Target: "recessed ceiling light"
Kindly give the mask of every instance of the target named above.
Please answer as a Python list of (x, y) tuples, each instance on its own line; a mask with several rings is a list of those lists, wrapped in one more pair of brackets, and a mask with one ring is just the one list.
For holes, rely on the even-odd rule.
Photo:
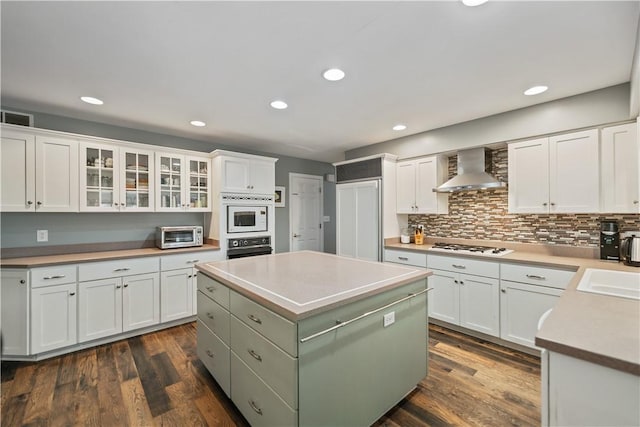
[(95, 105), (101, 105), (105, 103), (101, 100), (97, 98), (88, 96), (83, 96), (79, 98), (84, 102)]
[(462, 3), (467, 6), (472, 7), (481, 5), (487, 2), (489, 0), (462, 0)]
[(194, 120), (189, 122), (191, 123), (190, 124), (197, 127), (202, 127), (206, 126), (206, 123), (202, 121)]
[(287, 103), (281, 100), (275, 100), (270, 103), (270, 105), (275, 109), (285, 109), (288, 107)]
[(548, 87), (543, 85), (539, 85), (541, 86), (534, 86), (524, 91), (524, 94), (529, 96), (534, 95), (536, 95), (544, 92), (547, 91)]
[(345, 76), (345, 72), (340, 69), (336, 68), (332, 68), (327, 70), (323, 73), (323, 76), (326, 80), (331, 81), (337, 81), (342, 80)]
[(404, 130), (408, 127), (407, 126), (402, 124), (398, 124), (394, 126), (391, 128), (395, 131), (399, 131)]

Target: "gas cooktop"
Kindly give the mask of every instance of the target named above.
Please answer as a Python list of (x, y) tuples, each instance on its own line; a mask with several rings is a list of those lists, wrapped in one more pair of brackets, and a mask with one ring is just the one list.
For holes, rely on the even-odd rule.
[(448, 243), (436, 242), (431, 249), (439, 251), (457, 253), (498, 257), (514, 252), (512, 250), (501, 247), (484, 246), (474, 245), (454, 244)]

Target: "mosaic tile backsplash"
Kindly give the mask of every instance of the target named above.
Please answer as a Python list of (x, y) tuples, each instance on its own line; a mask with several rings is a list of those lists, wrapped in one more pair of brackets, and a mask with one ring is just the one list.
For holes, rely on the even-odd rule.
[[(517, 215), (508, 213), (508, 189), (489, 191), (476, 191), (453, 193), (449, 195), (449, 215), (409, 215), (408, 221), (410, 225), (424, 225), (426, 236), (435, 237), (510, 241), (520, 243), (535, 243), (591, 247), (599, 247), (600, 222), (604, 219), (618, 220), (621, 232), (640, 230), (640, 214), (557, 214), (541, 215), (537, 214)], [(502, 181), (508, 182), (507, 147), (493, 151), (492, 174)], [(457, 157), (452, 155), (449, 159), (449, 176), (453, 177), (457, 170)]]

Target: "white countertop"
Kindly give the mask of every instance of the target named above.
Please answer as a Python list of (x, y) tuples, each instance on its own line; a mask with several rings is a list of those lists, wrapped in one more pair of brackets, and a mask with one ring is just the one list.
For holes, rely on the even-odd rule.
[(261, 303), (289, 320), (296, 321), (314, 314), (406, 284), (422, 279), (432, 273), (426, 270), (391, 264), (358, 260), (325, 253), (309, 251), (302, 251), (255, 257), (250, 257), (200, 264), (196, 266), (199, 270), (244, 295)]

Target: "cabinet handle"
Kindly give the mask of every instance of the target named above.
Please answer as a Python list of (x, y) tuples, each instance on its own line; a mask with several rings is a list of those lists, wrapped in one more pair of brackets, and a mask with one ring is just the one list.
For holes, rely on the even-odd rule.
[(551, 206), (555, 206), (556, 204), (553, 202), (550, 203)]
[(638, 200), (634, 200), (633, 203), (634, 204), (639, 204), (639, 201)]
[(214, 318), (213, 314), (212, 314), (209, 312), (207, 312), (206, 315), (209, 319), (213, 320)]
[(464, 281), (460, 280), (460, 284), (463, 285), (464, 285)]
[(69, 296), (75, 296), (75, 292), (71, 292), (70, 291)]
[(454, 283), (457, 284), (459, 283), (459, 281), (454, 279)]
[(188, 275), (188, 278), (192, 278), (194, 276), (192, 275)]
[(537, 275), (530, 274), (526, 274), (526, 277), (531, 279), (542, 280), (546, 280), (546, 277)]
[(121, 285), (116, 285), (116, 289), (120, 289), (121, 287)]
[(22, 279), (18, 282), (21, 284), (25, 284), (27, 282), (23, 279)]
[(33, 202), (29, 200), (28, 202), (27, 200), (27, 205), (31, 206), (33, 203)]
[(206, 289), (208, 292), (212, 292), (216, 289), (212, 286), (208, 286), (210, 287), (206, 287)]
[(258, 414), (261, 415), (263, 414), (262, 410), (258, 407), (256, 405), (253, 400), (250, 399), (248, 402), (253, 410)]
[(404, 297), (383, 306), (367, 312), (349, 320), (341, 322), (338, 321), (336, 325), (306, 337), (300, 339), (299, 342), (304, 343), (308, 341), (338, 329), (346, 326), (354, 322), (387, 309), (393, 306), (426, 293), (427, 292), (432, 290), (434, 288), (426, 288), (428, 289), (421, 290), (415, 293), (411, 293)]
[(49, 276), (43, 277), (43, 280), (47, 280), (56, 279), (64, 278), (67, 276), (63, 275), (55, 275), (53, 276)]
[(250, 314), (246, 316), (254, 322), (258, 324), (262, 324), (262, 320), (252, 314)]
[(42, 202), (40, 201), (38, 201), (36, 202), (37, 206), (41, 206), (42, 204)]
[(206, 354), (211, 358), (214, 358), (214, 356), (213, 352), (209, 351), (211, 350), (206, 350)]
[(506, 293), (506, 289), (501, 289), (502, 294), (503, 293)]
[(199, 261), (199, 259), (195, 259), (193, 260), (188, 260), (187, 263), (190, 264), (198, 263)]
[(129, 285), (128, 284), (124, 284), (124, 288), (127, 288)]
[(548, 206), (548, 204), (549, 203), (545, 202), (544, 201), (543, 206), (547, 207), (545, 206)]
[(408, 261), (408, 258), (406, 257), (401, 257), (399, 256), (398, 258), (399, 260)]
[(253, 350), (251, 349), (247, 349), (248, 353), (255, 359), (260, 362), (262, 362), (262, 357)]
[(128, 271), (131, 269), (129, 268), (119, 268), (112, 271), (116, 272)]
[(116, 209), (118, 207), (118, 203), (114, 203), (113, 205)]
[(466, 269), (466, 266), (463, 265), (453, 264), (452, 263), (452, 267), (459, 269)]

